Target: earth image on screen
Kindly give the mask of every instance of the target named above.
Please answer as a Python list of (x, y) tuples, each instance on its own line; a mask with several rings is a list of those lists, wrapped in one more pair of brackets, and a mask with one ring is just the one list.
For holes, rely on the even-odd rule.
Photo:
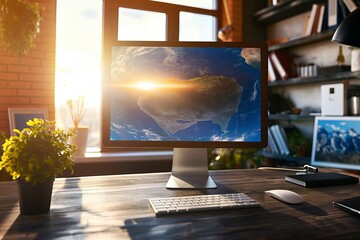
[(259, 85), (260, 77), (260, 49), (244, 48), (225, 48), (207, 47), (203, 48), (183, 47), (113, 47), (112, 52), (111, 79), (111, 140), (176, 141), (260, 141), (260, 121), (259, 117), (260, 105)]

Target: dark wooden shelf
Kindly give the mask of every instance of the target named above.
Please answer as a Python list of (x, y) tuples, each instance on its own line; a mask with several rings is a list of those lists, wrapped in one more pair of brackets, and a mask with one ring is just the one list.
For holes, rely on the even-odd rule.
[(322, 3), (326, 1), (324, 0), (289, 0), (281, 3), (275, 6), (270, 7), (266, 8), (260, 10), (254, 14), (254, 18), (258, 23), (266, 25), (269, 24), (276, 22), (301, 13), (311, 10), (312, 4), (317, 3)]
[(294, 121), (303, 120), (312, 120), (316, 117), (315, 116), (309, 115), (305, 115), (287, 114), (270, 114), (268, 117), (269, 120), (280, 121), (289, 121), (296, 120)]
[(313, 34), (309, 36), (296, 38), (297, 39), (291, 39), (287, 42), (271, 46), (269, 46), (269, 51), (281, 50), (304, 45), (317, 42), (328, 40), (330, 41), (335, 31), (334, 29), (330, 29), (332, 30), (327, 30), (323, 32), (317, 34)]
[(341, 73), (337, 73), (329, 75), (322, 75), (311, 77), (301, 77), (293, 78), (285, 80), (278, 80), (271, 82), (270, 81), (268, 85), (271, 89), (271, 87), (275, 87), (293, 85), (309, 84), (314, 83), (329, 82), (343, 80), (360, 79), (360, 72), (339, 72)]
[(296, 157), (289, 155), (287, 155), (275, 154), (268, 151), (262, 150), (258, 151), (258, 153), (259, 155), (264, 157), (274, 159), (287, 161), (294, 162), (301, 164), (310, 164), (311, 160), (309, 157)]

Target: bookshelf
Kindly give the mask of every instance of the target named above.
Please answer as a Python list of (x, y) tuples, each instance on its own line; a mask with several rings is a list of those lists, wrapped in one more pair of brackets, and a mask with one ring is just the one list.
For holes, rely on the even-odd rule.
[(321, 75), (309, 77), (300, 77), (292, 78), (285, 80), (278, 80), (271, 82), (269, 82), (269, 88), (273, 88), (282, 86), (295, 85), (307, 84), (324, 83), (328, 83), (341, 81), (346, 80), (358, 80), (360, 77), (360, 72), (340, 72), (335, 74), (327, 75)]
[(275, 6), (273, 6), (266, 8), (260, 10), (254, 14), (254, 19), (259, 23), (263, 25), (268, 25), (272, 23), (280, 21), (284, 19), (292, 16), (306, 11), (310, 9), (313, 3), (321, 3), (326, 2), (323, 0), (288, 0), (280, 3)]
[(317, 42), (328, 40), (330, 41), (335, 31), (332, 29), (321, 33), (315, 34), (308, 36), (300, 37), (292, 39), (289, 39), (289, 41), (284, 43), (274, 45), (269, 47), (269, 51), (284, 50), (284, 49), (296, 47)]
[[(253, 20), (258, 23), (266, 34), (265, 40), (284, 39), (281, 43), (269, 46), (269, 53), (275, 51), (286, 53), (296, 56), (306, 56), (299, 62), (304, 61), (310, 63), (314, 61), (317, 66), (323, 67), (331, 66), (331, 60), (333, 58), (335, 66), (338, 52), (338, 45), (330, 42), (336, 28), (324, 29), (320, 32), (305, 36), (301, 34), (304, 29), (306, 14), (310, 14), (312, 9), (313, 4), (326, 4), (329, 0), (290, 0), (283, 1), (279, 4), (261, 9), (254, 13)], [(284, 80), (278, 79), (269, 82), (269, 90), (279, 94), (291, 100), (295, 106), (301, 109), (307, 107), (316, 109), (320, 108), (321, 100), (320, 87), (325, 84), (340, 83), (349, 83), (359, 85), (360, 72), (338, 72), (330, 74), (326, 72), (308, 77), (292, 77)], [(294, 126), (298, 128), (311, 138), (313, 129), (314, 116), (310, 115), (282, 114), (269, 114), (269, 120), (270, 124), (278, 124), (286, 126)], [(277, 154), (267, 151), (259, 151), (260, 155), (265, 157), (283, 162), (306, 164), (310, 164), (310, 155), (305, 156), (287, 155)], [(346, 64), (349, 65), (350, 61), (350, 50), (345, 49)]]

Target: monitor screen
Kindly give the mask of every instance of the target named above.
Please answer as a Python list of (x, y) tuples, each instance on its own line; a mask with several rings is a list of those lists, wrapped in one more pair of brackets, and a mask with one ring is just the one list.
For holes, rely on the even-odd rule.
[(179, 42), (175, 43), (163, 42), (118, 42), (117, 46), (112, 46), (108, 64), (105, 68), (103, 95), (103, 119), (102, 123), (103, 139), (103, 147), (107, 148), (128, 147), (154, 148), (159, 147), (181, 148), (185, 150), (190, 148), (233, 147), (263, 147), (267, 145), (267, 47), (263, 44), (228, 43), (208, 42)]
[(341, 117), (315, 117), (311, 164), (315, 166), (322, 167), (336, 168), (345, 169), (360, 170), (360, 117)]

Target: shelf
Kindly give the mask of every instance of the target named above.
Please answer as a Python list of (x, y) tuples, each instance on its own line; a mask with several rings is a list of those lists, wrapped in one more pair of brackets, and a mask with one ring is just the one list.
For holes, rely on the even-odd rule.
[(259, 23), (264, 25), (273, 23), (301, 13), (311, 10), (312, 4), (317, 3), (323, 3), (326, 1), (324, 0), (289, 0), (281, 3), (275, 6), (270, 7), (262, 9), (254, 14), (254, 19)]
[(323, 75), (311, 77), (302, 77), (292, 78), (285, 80), (278, 80), (271, 82), (268, 83), (269, 88), (274, 87), (293, 85), (309, 84), (314, 83), (330, 82), (335, 81), (343, 80), (360, 79), (360, 72), (339, 72), (341, 73), (337, 73), (329, 75)]
[(305, 115), (287, 114), (270, 114), (268, 117), (269, 120), (282, 121), (302, 120), (312, 120), (316, 117), (315, 116), (309, 115)]
[(296, 157), (289, 155), (287, 155), (275, 154), (268, 151), (262, 150), (257, 152), (259, 153), (258, 154), (263, 157), (274, 159), (287, 161), (294, 162), (301, 164), (310, 164), (311, 160), (309, 157)]
[(331, 29), (333, 30), (328, 30), (317, 34), (313, 34), (309, 36), (296, 38), (297, 39), (291, 39), (287, 42), (271, 46), (269, 46), (269, 52), (272, 51), (285, 49), (289, 48), (296, 47), (308, 44), (326, 40), (331, 40), (335, 30)]

